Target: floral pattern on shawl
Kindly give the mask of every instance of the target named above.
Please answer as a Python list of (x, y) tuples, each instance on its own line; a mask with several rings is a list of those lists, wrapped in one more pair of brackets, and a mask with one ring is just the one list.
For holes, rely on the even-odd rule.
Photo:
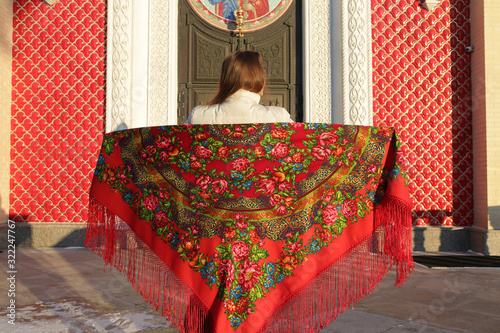
[[(98, 160), (95, 174), (99, 182), (109, 184), (142, 220), (147, 222), (159, 237), (174, 250), (178, 252), (182, 260), (201, 276), (210, 288), (216, 288), (231, 326), (235, 329), (254, 311), (256, 301), (278, 285), (309, 257), (315, 255), (342, 233), (343, 229), (369, 214), (383, 196), (388, 177), (407, 177), (401, 167), (402, 157), (400, 146), (395, 147), (396, 163), (387, 170), (382, 170), (375, 161), (385, 143), (390, 141), (394, 133), (391, 128), (366, 128), (365, 139), (352, 133), (353, 127), (318, 124), (254, 124), (217, 126), (223, 137), (214, 136), (209, 126), (191, 126), (159, 127), (152, 133), (142, 130), (131, 130), (106, 135), (103, 144), (104, 150)], [(271, 259), (264, 246), (271, 234), (261, 225), (254, 210), (226, 213), (220, 216), (216, 236), (221, 237), (221, 243), (211, 252), (200, 252), (200, 240), (208, 235), (202, 221), (212, 218), (209, 212), (240, 196), (253, 198), (261, 210), (268, 211), (272, 216), (285, 218), (290, 214), (306, 207), (305, 198), (314, 194), (318, 198), (309, 209), (314, 212), (302, 229), (287, 229), (280, 233), (284, 248), (278, 258)], [(125, 162), (123, 167), (113, 167), (105, 163), (107, 156), (126, 146), (136, 147), (129, 151), (120, 151)], [(319, 172), (311, 180), (309, 168), (320, 170), (324, 166), (336, 170), (340, 180), (317, 185), (336, 175), (321, 176)], [(189, 211), (191, 217), (181, 229), (177, 222), (182, 211)], [(366, 137), (382, 143), (378, 146), (365, 145)], [(299, 144), (291, 139), (298, 131), (303, 136)], [(311, 227), (314, 231), (308, 239), (303, 236)], [(141, 167), (149, 170), (148, 176), (144, 176)], [(362, 170), (366, 177), (358, 178)], [(262, 126), (268, 127), (263, 135)], [(164, 179), (181, 179), (176, 182)], [(361, 165), (367, 169), (358, 170)], [(168, 178), (167, 173), (176, 176)]]

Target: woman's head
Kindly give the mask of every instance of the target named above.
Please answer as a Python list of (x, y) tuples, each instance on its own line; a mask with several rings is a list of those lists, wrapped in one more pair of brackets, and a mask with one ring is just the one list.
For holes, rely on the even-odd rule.
[(254, 51), (235, 51), (226, 56), (223, 62), (219, 82), (219, 91), (209, 104), (219, 104), (225, 101), (230, 96), (240, 89), (244, 89), (255, 93), (259, 93), (264, 89), (266, 82), (266, 78), (262, 63), (262, 59), (259, 53)]

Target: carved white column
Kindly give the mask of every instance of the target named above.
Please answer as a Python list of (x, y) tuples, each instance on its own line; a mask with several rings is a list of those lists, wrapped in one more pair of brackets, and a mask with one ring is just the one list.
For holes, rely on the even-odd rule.
[(303, 60), (304, 66), (304, 122), (321, 122), (332, 123), (332, 77), (331, 68), (332, 57), (330, 45), (331, 21), (331, 7), (330, 0), (311, 0), (309, 1), (303, 1), (304, 25), (303, 29), (304, 35), (304, 42), (303, 46), (304, 50)]
[(304, 71), (305, 85), (304, 98), (305, 122), (331, 122), (343, 124), (372, 125), (373, 121), (372, 90), (371, 13), (369, 0), (312, 0), (303, 2), (304, 10)]
[(176, 122), (177, 70), (177, 0), (150, 0), (146, 1), (132, 0), (108, 0), (108, 10), (107, 75), (106, 132), (120, 129), (172, 124)]

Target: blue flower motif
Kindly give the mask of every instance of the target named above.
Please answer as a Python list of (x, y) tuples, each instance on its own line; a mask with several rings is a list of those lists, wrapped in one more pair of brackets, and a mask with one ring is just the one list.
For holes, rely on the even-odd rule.
[(104, 156), (100, 155), (97, 162), (97, 165), (99, 165), (103, 164), (105, 159), (104, 160)]
[(160, 126), (159, 129), (163, 131), (169, 130), (168, 129), (168, 127), (166, 126)]
[(237, 173), (232, 173), (231, 176), (232, 179), (237, 181), (241, 181), (243, 178), (243, 176), (241, 174)]
[(282, 282), (284, 278), (284, 274), (280, 273), (277, 279), (276, 278), (276, 283), (280, 283)]
[(241, 237), (246, 237), (247, 233), (246, 231), (241, 231), (240, 234)]
[(181, 167), (187, 170), (188, 168), (189, 170), (190, 166), (189, 162), (182, 162)]
[(173, 236), (171, 242), (171, 248), (176, 249), (178, 244), (179, 244), (180, 241), (179, 237), (179, 235), (178, 231), (176, 231)]
[(203, 267), (200, 271), (202, 278), (204, 279), (213, 280), (209, 278), (212, 277), (213, 277), (214, 268), (214, 264), (213, 262), (209, 262), (208, 264)]
[(132, 192), (125, 192), (123, 193), (122, 194), (122, 198), (125, 202), (130, 204), (131, 203), (133, 199), (133, 195)]
[(249, 190), (252, 184), (252, 183), (251, 179), (250, 181), (243, 183), (242, 186), (244, 189)]
[(269, 144), (268, 144), (264, 147), (267, 152), (269, 152), (273, 149), (273, 145)]
[(96, 169), (95, 168), (94, 175), (98, 175), (99, 173), (100, 172)]
[(239, 327), (242, 321), (242, 319), (237, 317), (232, 317), (230, 322), (232, 327), (235, 328)]
[(317, 240), (313, 240), (310, 245), (310, 250), (315, 253), (316, 253), (322, 248), (319, 245), (318, 241)]
[(295, 163), (293, 167), (295, 171), (299, 171), (303, 169), (305, 167), (300, 163)]
[(265, 288), (269, 288), (273, 286), (274, 284), (274, 280), (270, 277), (268, 277), (265, 282), (264, 285)]
[(398, 168), (394, 169), (391, 171), (391, 177), (395, 177), (400, 174), (400, 169), (396, 169)]
[(237, 159), (239, 156), (238, 154), (233, 154), (233, 159)]
[(237, 286), (237, 287), (231, 290), (230, 294), (230, 298), (233, 299), (239, 299), (241, 296), (243, 292), (243, 289), (239, 286)]
[(371, 200), (374, 200), (375, 196), (375, 192), (373, 191), (368, 191), (368, 195)]
[(266, 269), (268, 275), (273, 275), (276, 270), (276, 267), (274, 263), (268, 263)]

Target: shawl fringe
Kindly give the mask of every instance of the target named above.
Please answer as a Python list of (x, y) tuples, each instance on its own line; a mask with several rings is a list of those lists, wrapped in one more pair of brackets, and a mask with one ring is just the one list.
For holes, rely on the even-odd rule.
[(383, 278), (395, 265), (397, 274), (395, 285), (401, 286), (414, 268), (413, 259), (411, 253), (411, 208), (407, 203), (394, 196), (386, 195), (381, 204), (374, 210), (375, 224), (375, 232), (346, 252), (329, 267), (315, 277), (301, 290), (284, 302), (269, 318), (259, 332), (317, 332), (329, 325), (343, 312), (348, 308), (370, 294)]
[(207, 308), (190, 288), (178, 278), (168, 266), (131, 230), (129, 226), (104, 205), (91, 198), (89, 206), (89, 217), (85, 242), (85, 246), (104, 259), (106, 266), (111, 265), (124, 274), (133, 286), (154, 309), (159, 312), (174, 326), (178, 327), (181, 332), (210, 332), (211, 322), (210, 314)]
[[(397, 273), (395, 285), (401, 286), (414, 268), (411, 252), (411, 207), (404, 201), (394, 196), (386, 195), (381, 204), (374, 209), (375, 232), (367, 237), (345, 253), (334, 263), (311, 280), (305, 287), (282, 303), (269, 317), (259, 331), (264, 332), (317, 332), (332, 323), (338, 315), (370, 293), (394, 265)], [(192, 290), (182, 282), (164, 262), (121, 220), (115, 214), (95, 200), (90, 199), (89, 220), (85, 242), (86, 246), (103, 258), (107, 266), (111, 265), (123, 273), (141, 295), (174, 326), (178, 327), (181, 332), (212, 332), (212, 319), (209, 311)]]

